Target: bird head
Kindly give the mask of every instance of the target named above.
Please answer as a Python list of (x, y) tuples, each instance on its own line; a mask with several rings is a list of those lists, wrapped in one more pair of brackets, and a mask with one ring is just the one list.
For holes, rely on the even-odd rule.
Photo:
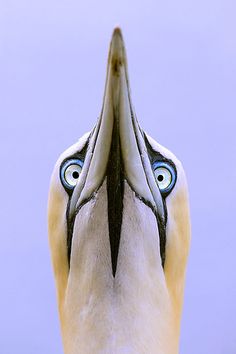
[[(131, 346), (138, 352), (160, 353), (153, 351), (155, 340), (162, 342), (170, 341), (170, 333), (178, 332), (183, 294), (185, 269), (189, 246), (190, 228), (187, 186), (184, 170), (179, 160), (168, 150), (159, 144), (143, 131), (138, 122), (131, 101), (126, 54), (121, 31), (117, 28), (113, 33), (109, 53), (104, 98), (100, 116), (93, 130), (86, 134), (60, 156), (55, 166), (51, 180), (48, 209), (49, 221), (49, 235), (53, 265), (55, 276), (64, 343), (66, 348), (82, 348), (78, 353), (87, 353), (86, 344), (81, 344), (84, 337), (89, 336), (90, 352), (107, 348), (112, 352), (110, 341), (127, 348), (127, 329), (133, 321), (136, 333), (142, 333), (143, 343), (149, 341), (153, 346), (145, 347), (147, 351), (138, 351), (134, 342)], [(76, 349), (68, 349), (68, 353), (77, 353)]]

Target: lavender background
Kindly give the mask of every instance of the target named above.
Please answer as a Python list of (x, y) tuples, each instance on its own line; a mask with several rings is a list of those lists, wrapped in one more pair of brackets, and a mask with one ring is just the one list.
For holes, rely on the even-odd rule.
[(181, 337), (181, 354), (236, 354), (236, 275), (235, 191), (236, 171), (235, 157), (236, 81), (236, 4), (234, 0), (216, 0), (118, 1), (6, 0), (0, 0), (0, 107), (1, 211), (0, 276), (1, 282), (0, 305), (0, 354), (43, 354), (62, 353), (54, 285), (47, 238), (46, 213), (48, 185), (53, 166), (59, 154), (92, 127), (101, 109), (108, 45), (113, 27), (118, 23), (122, 27), (127, 47), (133, 101), (142, 127), (161, 143), (173, 151), (183, 161), (189, 181), (192, 221), (192, 244), (188, 267)]

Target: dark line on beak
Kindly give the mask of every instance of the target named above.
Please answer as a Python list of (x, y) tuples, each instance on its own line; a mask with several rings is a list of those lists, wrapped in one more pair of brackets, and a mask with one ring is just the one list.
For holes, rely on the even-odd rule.
[(114, 124), (112, 136), (112, 140), (108, 164), (107, 167), (107, 184), (108, 206), (109, 237), (110, 241), (111, 254), (112, 268), (113, 277), (115, 277), (117, 266), (117, 262), (119, 249), (121, 229), (122, 222), (123, 208), (124, 184), (124, 180), (122, 158), (121, 153), (118, 120), (114, 118)]

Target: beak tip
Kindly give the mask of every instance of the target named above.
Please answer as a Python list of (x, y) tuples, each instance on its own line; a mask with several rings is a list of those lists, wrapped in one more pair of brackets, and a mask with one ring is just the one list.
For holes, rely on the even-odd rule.
[(114, 37), (119, 36), (122, 40), (122, 31), (120, 27), (118, 26), (116, 26), (113, 31), (113, 33), (112, 37)]
[(119, 70), (120, 66), (125, 65), (126, 65), (126, 56), (124, 42), (121, 29), (118, 25), (117, 27), (114, 28), (111, 41), (110, 47), (110, 51), (109, 62), (110, 62), (112, 67), (115, 74), (119, 74)]
[(121, 28), (119, 27), (115, 27), (113, 31), (111, 42), (111, 48), (115, 50), (122, 50), (123, 47), (124, 49), (124, 43)]

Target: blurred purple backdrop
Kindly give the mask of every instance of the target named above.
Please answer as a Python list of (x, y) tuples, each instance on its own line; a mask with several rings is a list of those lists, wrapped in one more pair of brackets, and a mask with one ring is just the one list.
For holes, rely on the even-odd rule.
[(188, 267), (181, 337), (181, 354), (236, 354), (236, 348), (236, 235), (235, 231), (236, 167), (235, 159), (236, 151), (235, 137), (236, 117), (236, 4), (234, 0), (162, 1), (108, 1), (2, 0), (0, 4), (0, 47), (1, 185), (1, 245), (0, 249), (1, 289), (0, 301), (1, 315), (0, 334), (1, 354), (61, 354), (62, 350), (56, 304), (56, 299), (47, 238), (47, 222), (46, 213), (49, 179), (54, 164), (59, 154), (93, 126), (100, 112), (102, 102), (108, 46), (113, 27), (118, 24), (122, 27), (127, 47), (133, 101), (141, 126), (158, 141), (173, 151), (183, 162), (188, 178), (190, 194), (192, 221), (192, 244)]

